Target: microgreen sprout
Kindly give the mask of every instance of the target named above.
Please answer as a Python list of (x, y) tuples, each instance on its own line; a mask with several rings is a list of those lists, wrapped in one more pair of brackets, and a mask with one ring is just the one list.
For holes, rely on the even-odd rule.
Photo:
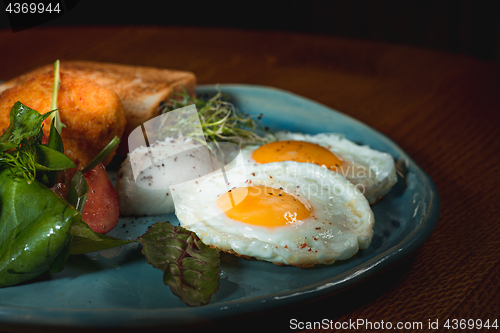
[[(182, 98), (176, 99), (174, 98), (161, 106), (161, 113), (164, 114), (170, 111), (193, 104), (196, 106), (202, 129), (207, 142), (230, 142), (235, 143), (241, 146), (251, 144), (259, 144), (266, 143), (269, 138), (264, 135), (259, 135), (256, 131), (264, 132), (257, 120), (261, 119), (262, 115), (254, 117), (246, 115), (234, 106), (222, 92), (218, 91), (213, 97), (206, 99), (190, 96), (183, 87), (183, 93), (176, 93)], [(168, 117), (165, 117), (162, 126), (168, 133), (162, 133), (163, 137), (175, 136), (176, 133), (182, 133), (189, 138), (189, 133), (195, 133), (197, 128), (192, 128), (192, 131), (186, 128), (187, 124), (197, 124), (190, 119), (184, 119), (173, 124), (168, 124)]]
[(5, 152), (0, 153), (0, 163), (4, 163), (9, 166), (14, 173), (20, 173), (25, 178), (28, 183), (32, 183), (36, 176), (36, 169), (35, 164), (34, 151), (33, 147), (26, 143), (26, 140), (23, 140), (19, 148), (20, 149), (16, 149), (9, 153)]

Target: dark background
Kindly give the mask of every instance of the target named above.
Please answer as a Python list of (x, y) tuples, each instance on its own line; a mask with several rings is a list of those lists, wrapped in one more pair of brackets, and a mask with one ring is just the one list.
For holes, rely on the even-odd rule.
[[(202, 3), (194, 1), (177, 1), (160, 0), (125, 1), (69, 0), (62, 4), (70, 9), (64, 14), (38, 26), (88, 25), (172, 25), (230, 27), (248, 29), (296, 31), (308, 33), (325, 34), (344, 37), (408, 44), (462, 54), (489, 61), (500, 61), (500, 1), (464, 0), (436, 0), (432, 1), (412, 0), (396, 0), (392, 1), (362, 0), (266, 1), (234, 2), (206, 1)], [(0, 28), (8, 28), (12, 27), (3, 7), (0, 16)], [(22, 18), (36, 23), (36, 16), (26, 16)]]

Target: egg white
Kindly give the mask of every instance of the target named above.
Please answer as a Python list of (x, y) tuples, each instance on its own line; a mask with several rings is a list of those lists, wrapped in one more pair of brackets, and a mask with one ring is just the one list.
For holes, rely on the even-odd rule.
[[(258, 165), (248, 165), (244, 168), (235, 168), (228, 171), (226, 176), (232, 181), (228, 184), (223, 181), (221, 173), (211, 174), (190, 182), (182, 183), (182, 190), (176, 194), (175, 205), (176, 214), (182, 226), (196, 233), (204, 243), (224, 251), (284, 265), (307, 266), (318, 264), (330, 264), (336, 261), (350, 258), (361, 249), (367, 249), (373, 236), (374, 217), (368, 201), (356, 187), (342, 176), (314, 164), (287, 161)], [(228, 188), (248, 186), (261, 185), (278, 189), (282, 188), (312, 208), (312, 214), (302, 221), (273, 228), (248, 224), (230, 218), (215, 204), (218, 196), (228, 191)]]
[[(336, 155), (342, 162), (342, 167), (340, 173), (348, 180), (358, 187), (368, 200), (370, 204), (374, 204), (389, 192), (392, 187), (397, 182), (397, 178), (394, 160), (392, 156), (386, 153), (372, 149), (368, 146), (361, 146), (345, 138), (342, 134), (332, 133), (322, 133), (314, 135), (298, 133), (294, 133), (286, 131), (281, 131), (274, 134), (274, 141), (282, 141), (286, 140), (303, 141), (317, 144), (328, 149)], [(242, 153), (245, 163), (251, 164), (256, 163), (252, 158), (252, 153), (261, 146), (251, 145), (243, 148)]]
[[(212, 165), (203, 150), (197, 150), (199, 144), (188, 138), (168, 138), (156, 142), (149, 147), (141, 146), (130, 152), (122, 163), (119, 169), (116, 188), (118, 195), (121, 215), (140, 216), (168, 214), (174, 212), (174, 200), (168, 183), (180, 181), (185, 178), (194, 179), (205, 173), (204, 168)], [(167, 163), (166, 159), (170, 156), (178, 157), (180, 161)], [(190, 156), (187, 160), (182, 158), (184, 153)], [(200, 166), (198, 168), (192, 166)]]

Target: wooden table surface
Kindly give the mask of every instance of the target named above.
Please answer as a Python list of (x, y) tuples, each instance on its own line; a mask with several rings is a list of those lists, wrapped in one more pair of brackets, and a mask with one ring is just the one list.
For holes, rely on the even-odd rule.
[(374, 322), (424, 322), (439, 320), (441, 324), (447, 319), (500, 319), (499, 297), (500, 293), (500, 190), (500, 142), (498, 132), (500, 121), (500, 67), (496, 64), (483, 62), (472, 58), (408, 46), (294, 33), (176, 27), (125, 27), (34, 28), (13, 34), (10, 30), (0, 30), (0, 79), (7, 79), (55, 60), (81, 59), (189, 70), (197, 75), (199, 84), (232, 83), (256, 84), (281, 88), (311, 99), (349, 115), (382, 132), (403, 148), (435, 180), (441, 199), (441, 215), (439, 223), (430, 239), (407, 260), (352, 289), (311, 302), (262, 314), (239, 318), (216, 324), (225, 328), (263, 327), (287, 332), (291, 318), (306, 321), (333, 320), (339, 322), (362, 319)]

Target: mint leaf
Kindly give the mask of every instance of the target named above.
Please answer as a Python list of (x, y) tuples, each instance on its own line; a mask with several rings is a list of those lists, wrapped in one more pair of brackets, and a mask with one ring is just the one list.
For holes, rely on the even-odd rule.
[(164, 272), (164, 283), (170, 287), (172, 292), (176, 295), (186, 304), (190, 306), (198, 306), (207, 304), (214, 293), (218, 290), (220, 281), (220, 269), (219, 250), (211, 248), (203, 243), (196, 234), (178, 226), (173, 226), (168, 222), (158, 222), (150, 227), (148, 231), (137, 240), (143, 245), (142, 252), (146, 257), (148, 263)]

